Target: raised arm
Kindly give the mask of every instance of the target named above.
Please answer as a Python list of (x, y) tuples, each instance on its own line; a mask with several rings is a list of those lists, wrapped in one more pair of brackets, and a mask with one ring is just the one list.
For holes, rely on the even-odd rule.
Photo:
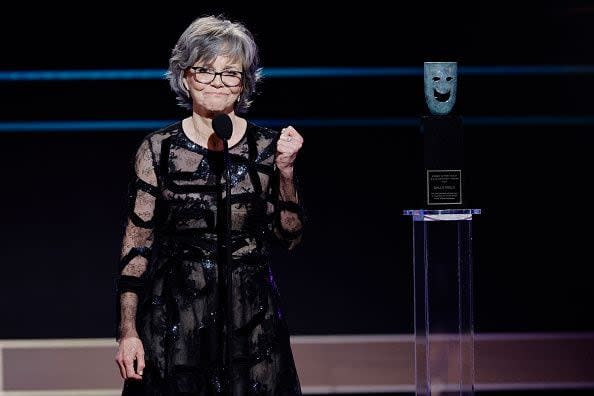
[(287, 242), (290, 250), (300, 242), (303, 228), (303, 216), (302, 203), (299, 196), (294, 171), (294, 163), (298, 153), (303, 144), (303, 138), (293, 127), (289, 126), (281, 131), (277, 146), (275, 162), (278, 180), (276, 180), (277, 189), (272, 193), (277, 194), (276, 200), (275, 211), (276, 212), (274, 229), (277, 236)]

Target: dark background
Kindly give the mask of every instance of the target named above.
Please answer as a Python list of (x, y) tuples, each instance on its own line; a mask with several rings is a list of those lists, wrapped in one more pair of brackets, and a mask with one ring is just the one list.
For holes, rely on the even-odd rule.
[[(446, 5), (388, 9), (369, 1), (350, 7), (328, 5), (328, 12), (303, 3), (211, 9), (193, 5), (139, 7), (127, 12), (98, 2), (62, 10), (32, 6), (0, 15), (1, 70), (125, 69), (166, 68), (171, 48), (188, 24), (199, 15), (222, 12), (245, 23), (260, 45), (263, 67), (322, 66), (412, 66), (421, 69), (424, 61), (455, 60), (462, 66), (532, 65), (593, 65), (594, 5), (561, 2), (524, 9), (498, 2), (496, 7)], [(588, 273), (591, 263), (591, 156), (594, 140), (591, 121), (566, 122), (570, 116), (592, 116), (594, 74), (460, 74), (457, 110), (466, 118), (486, 116), (508, 121), (510, 116), (551, 116), (551, 122), (466, 123), (469, 206), (484, 210), (475, 220), (475, 327), (478, 332), (592, 331), (594, 293)], [(148, 131), (0, 132), (0, 165), (2, 180), (0, 237), (2, 338), (111, 337), (114, 333), (114, 283), (124, 222), (128, 167), (137, 144)], [(401, 211), (418, 206), (418, 126), (331, 126), (323, 127), (298, 127), (305, 140), (299, 163), (309, 221), (303, 244), (291, 256), (279, 251), (275, 268), (292, 334), (412, 333), (413, 326), (411, 221)], [(184, 117), (164, 80), (98, 81), (0, 82), (0, 122), (63, 120), (173, 120)], [(272, 78), (265, 80), (248, 118), (298, 120), (313, 118), (407, 118), (417, 119), (423, 112), (423, 79), (419, 76), (343, 78)]]

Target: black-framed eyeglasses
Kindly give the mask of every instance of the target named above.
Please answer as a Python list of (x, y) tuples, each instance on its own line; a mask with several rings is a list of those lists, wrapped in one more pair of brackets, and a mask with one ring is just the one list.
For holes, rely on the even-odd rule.
[(224, 85), (228, 87), (235, 87), (241, 84), (243, 72), (238, 71), (226, 70), (221, 72), (217, 72), (211, 69), (206, 68), (202, 67), (189, 67), (190, 70), (194, 77), (195, 81), (204, 84), (209, 84), (213, 82), (217, 76), (217, 75), (221, 75), (221, 80)]

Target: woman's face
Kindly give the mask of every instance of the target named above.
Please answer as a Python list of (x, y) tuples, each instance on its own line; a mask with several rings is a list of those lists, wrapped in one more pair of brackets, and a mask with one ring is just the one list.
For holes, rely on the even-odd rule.
[(222, 112), (229, 113), (233, 111), (234, 105), (242, 89), (242, 66), (240, 62), (231, 59), (225, 56), (217, 56), (212, 62), (206, 63), (202, 61), (198, 61), (186, 71), (184, 78), (184, 84), (189, 91), (193, 101), (193, 110), (199, 114), (205, 115)]

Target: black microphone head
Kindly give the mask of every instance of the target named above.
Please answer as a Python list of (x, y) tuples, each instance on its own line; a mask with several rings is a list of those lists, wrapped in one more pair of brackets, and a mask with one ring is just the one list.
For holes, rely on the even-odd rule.
[(230, 117), (226, 114), (222, 113), (214, 117), (212, 121), (212, 126), (214, 130), (218, 137), (224, 140), (228, 140), (232, 135), (233, 129), (233, 125)]

